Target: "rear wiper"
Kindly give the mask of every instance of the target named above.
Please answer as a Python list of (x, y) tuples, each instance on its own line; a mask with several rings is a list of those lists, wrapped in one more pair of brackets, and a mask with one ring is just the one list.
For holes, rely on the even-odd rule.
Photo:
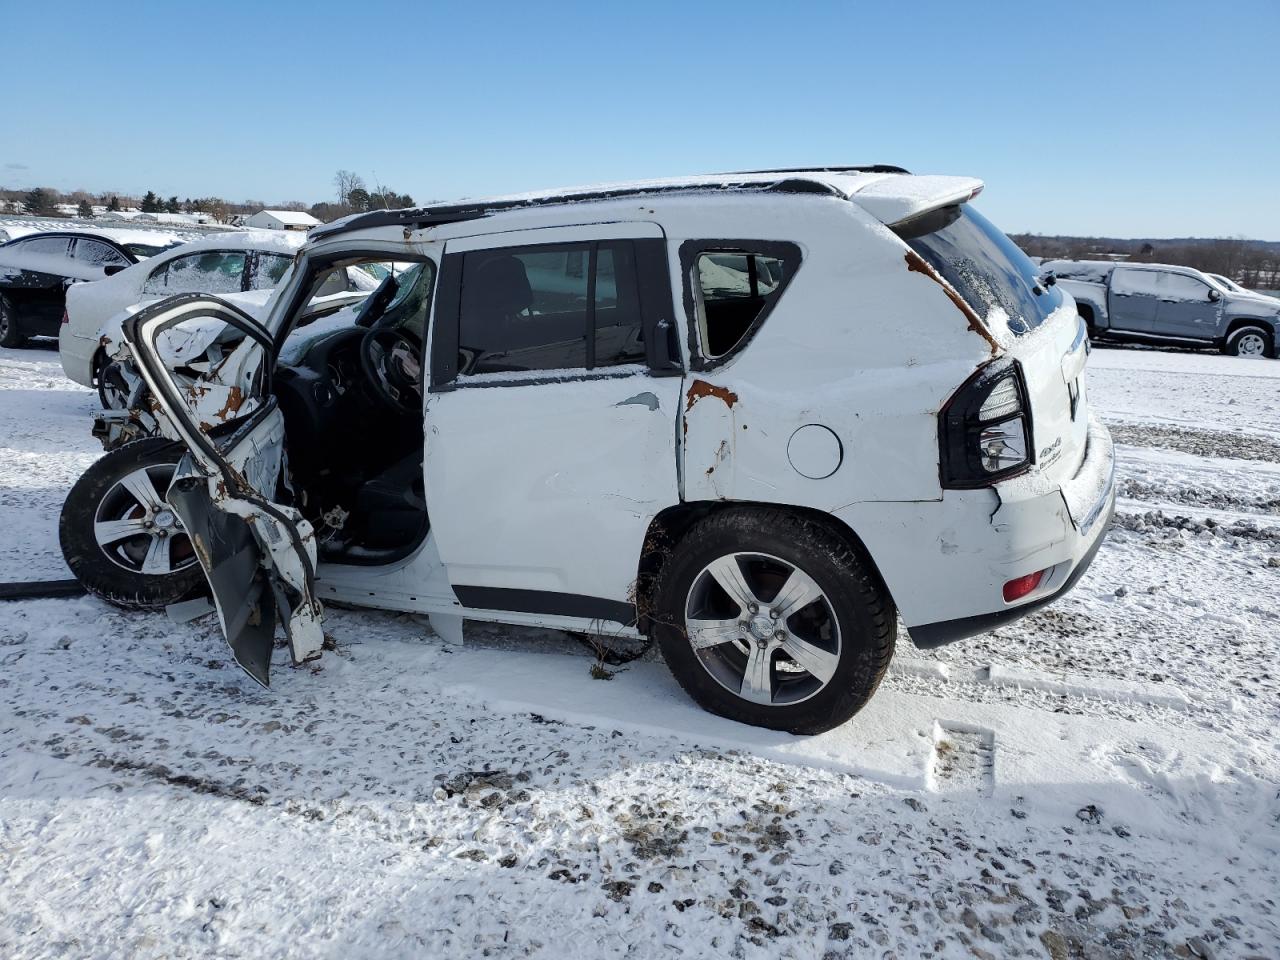
[(1056, 274), (1050, 270), (1038, 275), (1036, 284), (1033, 288), (1033, 293), (1038, 296), (1045, 292), (1045, 288), (1050, 287), (1056, 284), (1057, 280)]

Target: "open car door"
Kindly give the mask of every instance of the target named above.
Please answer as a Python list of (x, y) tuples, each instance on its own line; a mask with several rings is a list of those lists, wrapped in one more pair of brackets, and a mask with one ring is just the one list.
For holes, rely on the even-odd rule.
[[(321, 607), (314, 597), (315, 547), (312, 526), (293, 508), (274, 502), (281, 480), (285, 436), (283, 420), (270, 386), (275, 353), (269, 331), (247, 314), (214, 296), (191, 294), (171, 298), (145, 308), (124, 322), (123, 331), (141, 374), (159, 406), (161, 432), (188, 448), (167, 493), (167, 501), (184, 526), (210, 585), (223, 631), (238, 664), (254, 679), (267, 686), (277, 617), (283, 623), (295, 665), (318, 656), (322, 648)], [(184, 337), (177, 325), (227, 324), (243, 332), (243, 339), (195, 381), (169, 370), (164, 359)]]

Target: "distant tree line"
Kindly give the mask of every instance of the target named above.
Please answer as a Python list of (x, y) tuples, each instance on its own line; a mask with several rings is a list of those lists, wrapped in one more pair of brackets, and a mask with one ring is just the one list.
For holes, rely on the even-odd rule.
[(1246, 288), (1257, 289), (1280, 289), (1280, 242), (1251, 240), (1243, 238), (1201, 239), (1197, 238), (1151, 239), (1129, 239), (1016, 234), (1011, 237), (1028, 255), (1050, 259), (1113, 259), (1134, 262), (1175, 264), (1228, 277)]
[(391, 209), (414, 206), (414, 198), (380, 183), (369, 185), (360, 174), (340, 169), (335, 175), (336, 202), (324, 201), (309, 204), (298, 200), (269, 203), (251, 199), (240, 202), (230, 202), (218, 197), (166, 197), (149, 189), (141, 198), (119, 192), (93, 193), (83, 190), (64, 192), (52, 188), (10, 189), (0, 187), (0, 213), (38, 216), (94, 218), (96, 208), (112, 211), (136, 210), (143, 213), (202, 214), (219, 223), (239, 222), (238, 218), (251, 215), (264, 208), (308, 212), (324, 223), (354, 213), (377, 209)]

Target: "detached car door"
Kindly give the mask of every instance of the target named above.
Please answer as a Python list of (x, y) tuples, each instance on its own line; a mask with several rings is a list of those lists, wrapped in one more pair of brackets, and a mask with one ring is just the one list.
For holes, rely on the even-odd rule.
[(630, 624), (634, 619), (633, 586), (648, 525), (656, 512), (679, 501), (676, 446), (681, 384), (678, 346), (672, 341), (673, 306), (662, 230), (653, 223), (619, 223), (516, 232), (447, 242), (433, 325), (431, 387), (426, 406), (426, 482), (432, 529), (453, 590), (464, 607), (549, 618), (580, 617)]
[[(265, 328), (246, 313), (214, 297), (189, 293), (148, 306), (124, 322), (123, 330), (141, 374), (162, 409), (161, 431), (186, 445), (188, 453), (175, 474), (166, 498), (186, 529), (211, 588), (223, 631), (239, 666), (265, 687), (269, 681), (269, 667), (277, 618), (284, 625), (295, 665), (318, 656), (322, 648), (321, 607), (314, 597), (315, 545), (311, 526), (296, 510), (275, 501), (280, 482), (285, 435), (283, 417), (271, 392), (272, 338)], [(179, 385), (164, 359), (172, 347), (168, 337), (182, 338), (181, 324), (227, 324), (245, 335), (214, 369), (191, 384)]]

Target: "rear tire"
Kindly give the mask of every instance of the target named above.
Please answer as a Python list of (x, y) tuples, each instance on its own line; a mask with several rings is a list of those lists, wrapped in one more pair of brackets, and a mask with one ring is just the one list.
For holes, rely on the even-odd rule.
[[(186, 449), (180, 444), (161, 438), (148, 437), (121, 446), (93, 463), (71, 489), (60, 516), (59, 533), (63, 554), (70, 569), (89, 592), (119, 607), (130, 609), (157, 609), (207, 592), (205, 577), (185, 532), (168, 524), (172, 514), (163, 500), (164, 491)], [(112, 541), (111, 524), (126, 524), (128, 533)], [(141, 502), (150, 498), (151, 508)], [(165, 540), (152, 550), (158, 539)]]
[(1236, 329), (1229, 334), (1223, 346), (1223, 352), (1237, 357), (1258, 358), (1273, 358), (1275, 355), (1273, 335), (1262, 326), (1250, 324)]
[[(845, 722), (865, 706), (881, 682), (893, 654), (896, 637), (896, 610), (887, 590), (867, 558), (821, 524), (778, 508), (728, 508), (701, 520), (677, 544), (659, 576), (652, 630), (672, 674), (691, 697), (705, 709), (739, 722), (802, 734), (821, 733)], [(756, 604), (751, 610), (721, 586), (729, 569), (737, 569)], [(807, 584), (799, 595), (811, 597), (790, 608), (783, 600), (792, 584)], [(702, 637), (703, 624), (724, 625), (725, 634), (714, 626), (695, 650), (690, 621), (694, 637)], [(757, 691), (749, 695), (747, 680), (757, 662)], [(769, 636), (770, 618), (777, 632)]]
[(0, 294), (0, 347), (15, 348), (24, 346), (28, 339), (21, 331), (15, 310), (7, 298)]

